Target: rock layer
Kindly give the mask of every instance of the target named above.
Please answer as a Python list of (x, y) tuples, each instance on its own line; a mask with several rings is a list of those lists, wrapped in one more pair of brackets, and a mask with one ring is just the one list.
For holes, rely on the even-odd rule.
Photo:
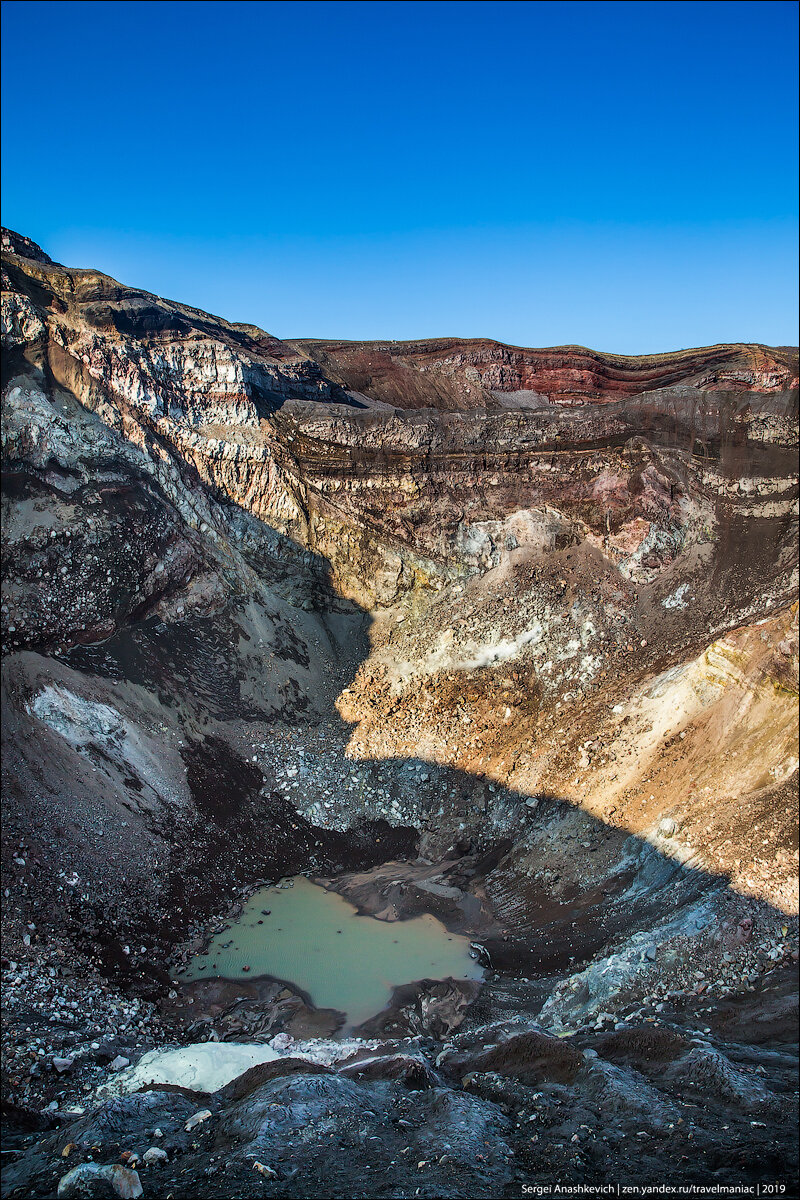
[(598, 353), (576, 345), (537, 350), (511, 346), (491, 340), (435, 339), (416, 342), (334, 342), (322, 340), (294, 340), (292, 346), (316, 359), (329, 377), (351, 390), (379, 402), (402, 410), (431, 408), (456, 411), (510, 407), (579, 406), (589, 402), (609, 403), (658, 389), (686, 385), (702, 390), (750, 391), (769, 393), (798, 387), (796, 350), (755, 345), (728, 344), (665, 354), (635, 357)]

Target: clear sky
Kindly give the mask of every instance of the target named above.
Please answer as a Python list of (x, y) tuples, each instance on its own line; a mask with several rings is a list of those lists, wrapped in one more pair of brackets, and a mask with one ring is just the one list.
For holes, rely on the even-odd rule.
[(489, 336), (526, 346), (577, 343), (608, 351), (641, 353), (733, 340), (788, 344), (797, 342), (797, 6), (792, 2), (634, 2), (382, 2), (92, 2), (7, 0), (3, 7), (3, 223), (35, 239), (59, 262), (102, 269), (128, 283), (288, 337), (405, 338), (446, 335)]

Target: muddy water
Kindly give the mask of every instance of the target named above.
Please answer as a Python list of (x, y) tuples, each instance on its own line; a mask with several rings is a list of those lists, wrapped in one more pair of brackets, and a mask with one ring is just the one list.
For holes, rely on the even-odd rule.
[(246, 979), (268, 975), (295, 985), (319, 1008), (333, 1008), (346, 1014), (349, 1025), (358, 1025), (387, 1006), (394, 987), (421, 979), (482, 979), (483, 971), (468, 953), (469, 939), (450, 933), (429, 913), (406, 921), (388, 922), (362, 915), (342, 897), (298, 876), (291, 888), (262, 888), (247, 901), (240, 916), (212, 939), (205, 951), (191, 960), (181, 977), (186, 981), (211, 978)]

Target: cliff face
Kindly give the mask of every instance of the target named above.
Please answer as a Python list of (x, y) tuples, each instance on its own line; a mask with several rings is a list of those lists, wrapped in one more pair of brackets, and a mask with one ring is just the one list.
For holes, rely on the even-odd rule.
[[(637, 360), (597, 355), (580, 349), (522, 350), (487, 341), (398, 344), (285, 343), (266, 334), (118, 284), (99, 272), (62, 268), (26, 239), (6, 233), (3, 311), (6, 372), (4, 446), (7, 468), (5, 548), (8, 583), (3, 611), (9, 650), (72, 655), (74, 664), (117, 654), (118, 670), (186, 692), (186, 671), (175, 666), (190, 634), (207, 659), (208, 679), (186, 702), (192, 710), (298, 716), (331, 709), (339, 641), (371, 615), (370, 647), (363, 644), (338, 711), (356, 727), (352, 751), (368, 757), (404, 756), (422, 745), (440, 763), (509, 780), (554, 714), (602, 725), (600, 710), (628, 680), (632, 695), (657, 673), (687, 663), (731, 629), (787, 611), (797, 592), (797, 395), (790, 351), (728, 345)], [(527, 787), (570, 793), (569, 778), (546, 755)], [(129, 647), (154, 620), (161, 623), (146, 652)], [(465, 728), (454, 741), (445, 726), (455, 711)], [(637, 801), (625, 819), (642, 824)]]
[[(564, 1031), (594, 1056), (559, 1097), (572, 1124), (541, 1125), (541, 1180), (569, 1176), (583, 1131), (610, 1129), (613, 1144), (600, 1178), (623, 1178), (631, 1136), (698, 1079), (696, 1116), (657, 1143), (652, 1177), (718, 1179), (736, 1110), (748, 1161), (791, 1077), (781, 1049), (764, 1055), (764, 1088), (696, 1036), (714, 1026), (726, 1054), (737, 1039), (790, 1041), (797, 902), (797, 354), (761, 346), (720, 346), (632, 360), (571, 347), (539, 351), (456, 339), (402, 344), (291, 342), (122, 285), (98, 272), (61, 267), (25, 237), (3, 233), (3, 853), (10, 898), (3, 915), (13, 1002), (8, 1094), (21, 1106), (92, 1095), (105, 1073), (93, 1063), (100, 1028), (139, 1050), (167, 1041), (319, 1028), (305, 1001), (281, 988), (198, 992), (187, 1000), (172, 987), (176, 947), (256, 881), (299, 871), (328, 878), (357, 904), (388, 919), (434, 910), (452, 928), (478, 937), (493, 965), (472, 1020), (460, 991), (402, 992), (372, 1032), (438, 1038), (466, 1029), (428, 1064), (435, 1104), (453, 1104), (460, 1138), (467, 1077), (483, 1113), (510, 1109), (513, 1129), (529, 1131), (531, 1084), (551, 1088), (546, 1052), (564, 1057)], [(61, 1134), (48, 1164), (33, 1150), (13, 1170), (25, 1194), (51, 1195), (64, 1166)], [(43, 1046), (76, 1046), (75, 1078), (28, 1071), (33, 1026)], [(187, 1141), (170, 1187), (205, 1193), (210, 1174)], [(382, 1088), (400, 1089), (407, 1067), (408, 1043), (398, 1043)], [(243, 1196), (253, 1189), (251, 1143), (232, 1177)], [(50, 1019), (69, 982), (66, 1042)], [(351, 1172), (340, 1192), (361, 1186), (361, 1160), (336, 1154)], [(432, 1195), (452, 1185), (450, 1160), (440, 1156)], [(531, 1148), (528, 1132), (510, 1134), (521, 1163)], [(505, 1185), (506, 1143), (489, 1195)], [(655, 1070), (652, 1045), (674, 1046)], [(654, 1083), (643, 1101), (640, 1066)]]
[(38, 371), (47, 383), (63, 389), (149, 458), (190, 474), (224, 499), (331, 562), (335, 587), (368, 608), (391, 605), (410, 592), (499, 561), (516, 525), (525, 544), (554, 537), (534, 529), (559, 525), (559, 537), (594, 541), (630, 577), (646, 578), (741, 513), (776, 520), (791, 498), (796, 399), (791, 353), (759, 347), (725, 346), (637, 360), (595, 355), (583, 350), (527, 351), (488, 342), (430, 342), (377, 347), (367, 344), (283, 343), (252, 327), (237, 325), (120, 285), (97, 272), (66, 270), (18, 235), (7, 234), (4, 315), (8, 373)]
[(647, 392), (682, 384), (704, 390), (745, 390), (775, 392), (797, 387), (797, 351), (756, 345), (730, 344), (641, 357), (601, 354), (576, 345), (538, 350), (511, 346), (491, 340), (432, 339), (418, 342), (336, 342), (321, 340), (297, 340), (291, 344), (317, 361), (332, 379), (379, 402), (401, 409), (430, 408), (459, 411), (486, 408), (537, 408), (547, 405), (576, 406), (591, 402), (609, 403)]

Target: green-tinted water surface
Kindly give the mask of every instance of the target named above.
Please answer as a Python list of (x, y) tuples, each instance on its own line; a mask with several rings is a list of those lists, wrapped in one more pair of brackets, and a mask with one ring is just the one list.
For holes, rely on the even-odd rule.
[(409, 920), (390, 923), (359, 914), (353, 906), (337, 894), (297, 876), (293, 887), (282, 890), (271, 887), (258, 890), (246, 903), (240, 916), (222, 933), (215, 935), (204, 953), (195, 957), (181, 976), (186, 980), (218, 977), (247, 979), (267, 975), (292, 983), (307, 994), (316, 1007), (337, 1009), (347, 1015), (349, 1025), (356, 1025), (387, 1007), (394, 986), (422, 979), (479, 979), (484, 973), (468, 953), (469, 939), (450, 933), (429, 913)]

